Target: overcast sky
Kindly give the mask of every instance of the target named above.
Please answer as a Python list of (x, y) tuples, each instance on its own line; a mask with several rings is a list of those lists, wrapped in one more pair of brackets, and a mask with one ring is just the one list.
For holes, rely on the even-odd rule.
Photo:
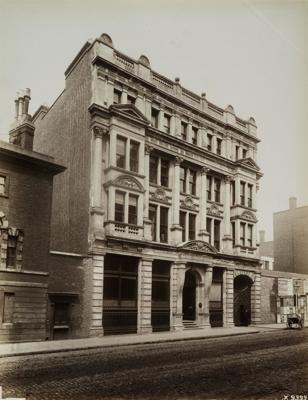
[(258, 162), (263, 172), (258, 199), (259, 217), (259, 229), (265, 229), (268, 241), (272, 238), (272, 213), (288, 208), (288, 197), (297, 196), (299, 206), (308, 205), (308, 134), (307, 130), (308, 114), (307, 110), (308, 98), (308, 2), (292, 0), (255, 1), (243, 0), (239, 1), (173, 0), (166, 1), (136, 0), (76, 0), (68, 1), (0, 0), (0, 48), (1, 52), (0, 75), (0, 138), (7, 141), (9, 126), (14, 116), (14, 97), (17, 90), (28, 87), (32, 90), (30, 113), (34, 113), (38, 106), (43, 103), (51, 104), (64, 88), (64, 71), (88, 38), (96, 38), (105, 31), (112, 37), (115, 48), (137, 60), (141, 54), (147, 55), (154, 70), (172, 79), (178, 76), (183, 86), (199, 94), (206, 92), (208, 100), (222, 107), (231, 104), (240, 118), (246, 119), (252, 116), (256, 119), (259, 137), (262, 141), (258, 153)]

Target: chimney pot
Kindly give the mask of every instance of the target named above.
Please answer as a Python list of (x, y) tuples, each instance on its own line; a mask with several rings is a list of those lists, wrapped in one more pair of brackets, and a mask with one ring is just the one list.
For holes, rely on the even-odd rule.
[(295, 197), (290, 197), (289, 200), (289, 209), (295, 209), (297, 206), (297, 198)]

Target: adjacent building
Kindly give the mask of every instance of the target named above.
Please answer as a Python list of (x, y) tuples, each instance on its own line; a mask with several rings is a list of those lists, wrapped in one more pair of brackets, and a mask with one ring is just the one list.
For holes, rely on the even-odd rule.
[(10, 143), (0, 141), (0, 285), (0, 342), (10, 341), (45, 340), (47, 335), (46, 328), (47, 312), (48, 268), (51, 205), (52, 196), (53, 176), (63, 171), (64, 168), (54, 163), (52, 157), (32, 151), (34, 128), (28, 110), (31, 91), (27, 90), (19, 93), (16, 99), (16, 118), (10, 133)]
[(67, 167), (66, 171), (56, 176), (54, 182), (49, 270), (55, 275), (49, 286), (49, 301), (57, 311), (60, 320), (50, 324), (51, 337), (74, 337), (135, 332), (141, 333), (164, 330), (180, 330), (191, 327), (225, 326), (255, 324), (260, 322), (260, 262), (257, 252), (256, 237), (258, 180), (262, 175), (257, 164), (257, 130), (254, 118), (244, 120), (236, 116), (232, 106), (223, 109), (208, 101), (204, 93), (200, 96), (183, 87), (178, 78), (173, 81), (154, 71), (145, 55), (135, 60), (115, 49), (109, 36), (104, 34), (99, 38), (85, 44), (65, 72), (65, 88), (50, 108), (42, 107), (35, 113), (32, 121), (36, 128), (34, 150), (48, 154)]

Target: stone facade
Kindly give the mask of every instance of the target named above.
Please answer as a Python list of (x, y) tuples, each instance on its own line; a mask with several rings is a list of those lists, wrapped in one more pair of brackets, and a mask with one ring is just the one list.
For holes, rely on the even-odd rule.
[[(65, 271), (69, 271), (67, 284), (74, 288), (78, 298), (71, 308), (72, 315), (81, 315), (79, 327), (71, 325), (71, 337), (130, 332), (145, 332), (169, 329), (180, 330), (190, 326), (233, 326), (235, 311), (240, 324), (260, 322), (260, 267), (256, 242), (257, 223), (256, 197), (260, 172), (256, 159), (258, 138), (254, 119), (243, 120), (236, 116), (232, 106), (223, 109), (209, 102), (204, 93), (200, 96), (182, 87), (178, 78), (174, 82), (152, 70), (146, 56), (134, 60), (114, 49), (111, 38), (104, 33), (100, 38), (86, 43), (65, 72), (66, 82), (65, 89), (49, 110), (40, 107), (33, 119), (36, 130), (34, 145), (36, 150), (45, 152), (67, 166), (67, 170), (55, 178), (51, 232), (51, 254), (61, 260), (61, 269), (54, 281), (55, 293)], [(51, 271), (55, 262), (51, 259)]]
[(48, 261), (50, 233), (51, 202), (52, 198), (53, 176), (65, 169), (54, 163), (51, 157), (31, 151), (34, 129), (30, 117), (27, 113), (27, 106), (30, 95), (28, 90), (25, 95), (16, 98), (16, 119), (10, 133), (10, 140), (13, 144), (0, 141), (0, 248), (1, 253), (0, 276), (0, 342), (14, 341), (45, 340), (47, 335), (46, 327), (47, 315)]

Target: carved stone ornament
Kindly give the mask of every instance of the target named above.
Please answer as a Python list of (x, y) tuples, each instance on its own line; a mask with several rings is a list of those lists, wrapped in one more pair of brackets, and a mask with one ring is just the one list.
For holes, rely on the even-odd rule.
[(234, 278), (238, 276), (244, 275), (245, 276), (246, 276), (250, 278), (252, 282), (256, 282), (255, 281), (256, 276), (254, 272), (250, 271), (240, 270), (234, 270)]
[(182, 206), (192, 209), (196, 209), (196, 204), (195, 206), (194, 199), (190, 196), (186, 196), (184, 200), (181, 203)]
[(240, 218), (247, 221), (252, 222), (257, 222), (257, 220), (255, 216), (252, 212), (248, 211), (244, 211), (241, 215)]
[(6, 218), (4, 213), (1, 210), (0, 213), (0, 227), (4, 228), (8, 228), (8, 222), (7, 218)]
[(94, 126), (93, 129), (94, 137), (97, 138), (102, 138), (104, 134), (106, 134), (108, 131), (109, 130), (105, 127), (98, 126)]
[(181, 157), (175, 157), (175, 165), (179, 165), (183, 162), (183, 158)]
[(200, 240), (195, 240), (184, 244), (182, 247), (183, 249), (187, 249), (191, 250), (200, 251), (208, 253), (216, 254), (217, 252), (216, 248), (208, 243), (205, 242)]
[(201, 168), (201, 175), (203, 175), (207, 174), (210, 170), (210, 168), (204, 166), (204, 167)]
[(154, 149), (153, 146), (152, 146), (148, 144), (146, 144), (145, 147), (145, 154), (148, 154), (149, 155), (153, 150)]
[(157, 188), (155, 192), (151, 194), (151, 198), (155, 200), (162, 201), (167, 201), (167, 195), (164, 189), (160, 188)]
[(112, 183), (117, 186), (121, 186), (126, 188), (133, 189), (140, 191), (143, 191), (143, 187), (142, 186), (135, 178), (128, 176), (125, 175), (124, 177), (123, 175), (119, 177)]
[(230, 183), (232, 179), (232, 177), (228, 175), (224, 176), (224, 179), (225, 183)]
[(221, 217), (222, 217), (223, 211), (222, 211), (214, 204), (213, 204), (208, 208), (207, 209), (207, 214), (212, 216)]

